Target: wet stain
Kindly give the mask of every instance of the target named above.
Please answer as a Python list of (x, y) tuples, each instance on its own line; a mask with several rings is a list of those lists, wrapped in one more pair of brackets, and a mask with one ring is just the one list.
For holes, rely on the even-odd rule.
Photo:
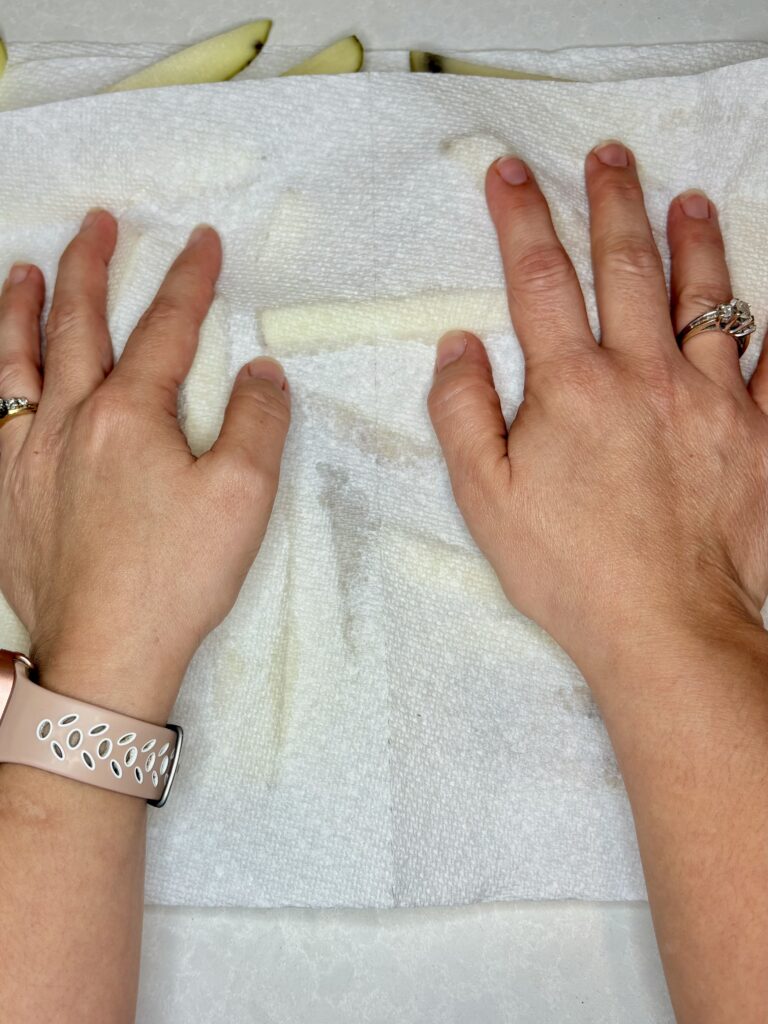
[(403, 463), (426, 459), (435, 459), (438, 454), (437, 443), (431, 444), (415, 439), (406, 433), (378, 423), (347, 403), (335, 399), (315, 395), (311, 401), (312, 413), (325, 419), (327, 425), (338, 440), (355, 445), (361, 452), (386, 461)]
[(611, 754), (607, 755), (603, 764), (602, 773), (603, 780), (610, 789), (615, 790), (624, 790), (624, 782), (615, 760)]
[(577, 715), (593, 720), (601, 720), (601, 715), (588, 686), (584, 683), (573, 683), (570, 691), (563, 690), (560, 695), (560, 699), (564, 708)]
[(363, 489), (352, 484), (349, 472), (341, 467), (321, 462), (316, 467), (321, 484), (318, 501), (328, 514), (342, 608), (342, 634), (345, 644), (351, 649), (355, 649), (356, 608), (359, 602), (355, 601), (355, 590), (366, 580), (372, 560), (371, 551), (376, 539), (377, 530), (376, 521), (371, 513), (368, 496)]
[(271, 712), (272, 742), (270, 749), (272, 756), (266, 776), (270, 784), (276, 783), (278, 771), (278, 758), (286, 743), (290, 720), (291, 700), (295, 689), (299, 666), (298, 638), (299, 628), (293, 601), (295, 580), (294, 549), (291, 545), (281, 598), (280, 623), (267, 678), (267, 692)]
[[(299, 669), (298, 621), (294, 600), (296, 575), (295, 566), (295, 547), (293, 535), (289, 532), (288, 547), (276, 624), (262, 648), (271, 657), (265, 674), (255, 658), (246, 658), (237, 648), (227, 646), (221, 657), (221, 669), (217, 674), (213, 697), (219, 719), (225, 721), (231, 718), (230, 708), (236, 691), (247, 690), (252, 697), (252, 719), (248, 724), (248, 732), (243, 738), (243, 749), (233, 751), (229, 770), (248, 780), (258, 779), (270, 789), (278, 784), (282, 758), (289, 738), (292, 702), (295, 694)], [(294, 522), (288, 514), (285, 521)]]

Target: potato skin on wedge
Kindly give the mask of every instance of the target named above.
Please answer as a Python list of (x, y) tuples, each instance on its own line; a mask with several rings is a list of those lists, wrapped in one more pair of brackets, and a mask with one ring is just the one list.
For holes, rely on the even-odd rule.
[(354, 34), (340, 40), (282, 73), (280, 77), (316, 74), (334, 74), (353, 73), (361, 70), (364, 58), (364, 47), (360, 41)]
[(498, 68), (487, 65), (478, 64), (426, 51), (410, 50), (410, 68), (412, 72), (441, 73), (490, 77), (497, 77), (521, 80), (534, 80), (563, 81), (552, 76), (536, 74), (529, 72)]
[(113, 92), (178, 85), (201, 84), (228, 80), (248, 66), (260, 53), (269, 35), (272, 25), (271, 19), (263, 19), (242, 25), (235, 29), (209, 38), (184, 49), (106, 88), (104, 92)]

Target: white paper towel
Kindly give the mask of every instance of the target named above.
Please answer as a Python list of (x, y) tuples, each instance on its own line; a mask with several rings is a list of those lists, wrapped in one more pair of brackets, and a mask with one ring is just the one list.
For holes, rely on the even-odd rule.
[[(768, 153), (759, 144), (768, 127), (768, 59), (753, 59), (699, 75), (723, 50), (664, 47), (638, 53), (641, 71), (686, 68), (688, 76), (602, 83), (536, 83), (385, 73), (327, 78), (254, 81), (92, 97), (1, 114), (0, 274), (15, 258), (37, 260), (51, 281), (57, 257), (86, 208), (99, 202), (119, 214), (121, 230), (110, 290), (110, 319), (118, 352), (192, 224), (209, 220), (222, 231), (226, 256), (220, 287), (184, 397), (183, 416), (194, 449), (211, 442), (236, 368), (259, 351), (282, 357), (292, 383), (294, 416), (280, 493), (265, 545), (230, 617), (200, 648), (173, 716), (186, 728), (185, 757), (169, 807), (152, 815), (147, 890), (151, 901), (251, 905), (405, 905), (532, 897), (641, 898), (644, 892), (626, 797), (601, 723), (583, 679), (552, 641), (508, 606), (457, 513), (425, 409), (437, 334), (450, 325), (484, 332), (509, 415), (521, 397), (523, 363), (504, 311), (499, 257), (481, 190), (483, 167), (500, 152), (520, 152), (536, 169), (584, 285), (591, 286), (581, 168), (585, 152), (601, 138), (619, 135), (636, 150), (660, 242), (667, 202), (676, 192), (696, 184), (719, 203), (735, 285), (764, 323), (768, 296)], [(605, 79), (628, 55), (602, 49), (542, 56), (538, 66)], [(70, 88), (83, 89), (94, 63), (69, 57)], [(23, 645), (6, 614), (0, 642)], [(755, 58), (755, 48), (732, 48), (728, 59)], [(0, 107), (11, 103), (0, 80)]]

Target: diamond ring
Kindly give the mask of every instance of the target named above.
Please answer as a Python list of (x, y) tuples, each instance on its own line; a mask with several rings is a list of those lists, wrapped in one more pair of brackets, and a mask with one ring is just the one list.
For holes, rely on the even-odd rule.
[(729, 302), (723, 303), (691, 320), (677, 335), (677, 344), (682, 349), (684, 343), (697, 334), (714, 330), (718, 330), (734, 338), (737, 343), (738, 356), (741, 357), (748, 347), (751, 334), (756, 330), (756, 324), (749, 305), (743, 300), (732, 298)]
[(7, 420), (17, 415), (36, 412), (38, 407), (37, 403), (31, 401), (25, 397), (14, 397), (10, 398), (0, 398), (0, 426)]

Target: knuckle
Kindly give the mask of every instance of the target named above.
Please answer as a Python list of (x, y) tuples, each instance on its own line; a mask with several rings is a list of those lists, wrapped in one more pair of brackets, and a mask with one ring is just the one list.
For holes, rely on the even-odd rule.
[(102, 386), (92, 393), (78, 411), (78, 418), (86, 443), (86, 448), (92, 452), (101, 450), (105, 445), (111, 450), (116, 436), (123, 436), (132, 418), (132, 405), (117, 386)]
[(262, 422), (273, 422), (286, 431), (290, 422), (290, 409), (284, 392), (275, 386), (262, 380), (254, 379), (240, 384), (238, 398), (247, 405), (250, 415)]
[(279, 469), (256, 460), (253, 450), (243, 444), (232, 449), (232, 456), (220, 470), (221, 477), (217, 483), (217, 490), (227, 495), (227, 504), (238, 512), (255, 507), (271, 507), (275, 497), (279, 481)]
[(86, 303), (81, 301), (73, 300), (61, 300), (53, 304), (46, 326), (46, 337), (55, 341), (83, 331), (92, 331), (96, 329), (102, 329), (106, 327), (104, 317)]
[(462, 411), (476, 404), (479, 398), (486, 399), (488, 392), (488, 382), (477, 375), (464, 373), (459, 375), (448, 376), (435, 382), (428, 396), (428, 408), (434, 423), (439, 423), (448, 418), (460, 415)]
[(560, 287), (572, 278), (573, 269), (562, 247), (556, 244), (548, 243), (533, 246), (519, 254), (513, 265), (511, 287), (531, 292), (546, 292)]
[(606, 238), (597, 248), (598, 260), (603, 263), (609, 273), (631, 277), (646, 278), (657, 275), (661, 270), (661, 260), (656, 246), (652, 238), (648, 236), (619, 235)]
[(9, 354), (0, 362), (0, 394), (10, 395), (23, 386), (22, 382), (29, 378), (30, 362), (19, 354)]
[(163, 330), (169, 328), (176, 330), (180, 327), (193, 325), (193, 318), (187, 306), (175, 298), (169, 295), (160, 294), (154, 300), (139, 320), (138, 327), (139, 331), (154, 330)]
[(489, 477), (488, 468), (485, 462), (478, 458), (470, 458), (463, 461), (460, 468), (455, 470), (451, 475), (451, 486), (457, 506), (474, 521), (481, 520), (489, 514), (490, 508)]
[(598, 196), (603, 203), (612, 204), (624, 203), (637, 204), (643, 204), (644, 200), (642, 188), (638, 179), (621, 173), (614, 175), (609, 172), (603, 178), (598, 187)]
[[(531, 384), (536, 386), (536, 390), (544, 395), (546, 400), (564, 400), (569, 403), (575, 399), (582, 401), (601, 389), (608, 379), (607, 369), (599, 358), (599, 353), (596, 345), (594, 351), (575, 352), (542, 364), (532, 376)], [(545, 378), (542, 385), (541, 376)]]

